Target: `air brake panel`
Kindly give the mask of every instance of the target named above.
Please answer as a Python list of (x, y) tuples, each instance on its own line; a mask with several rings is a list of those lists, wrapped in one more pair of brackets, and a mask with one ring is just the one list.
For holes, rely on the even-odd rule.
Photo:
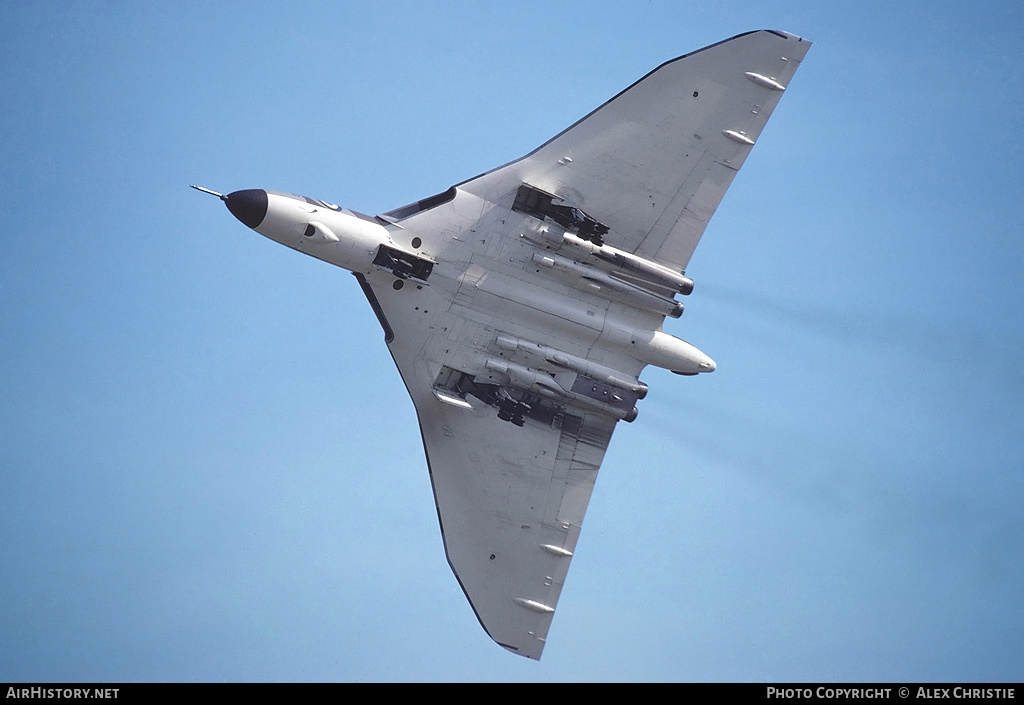
[(401, 279), (414, 278), (425, 282), (432, 271), (433, 262), (404, 251), (381, 244), (373, 261), (374, 265), (391, 271), (397, 277)]
[(609, 227), (600, 223), (576, 207), (556, 204), (556, 200), (561, 201), (562, 199), (523, 183), (519, 188), (512, 209), (541, 219), (549, 218), (570, 232), (599, 246), (603, 244), (603, 236), (609, 232)]

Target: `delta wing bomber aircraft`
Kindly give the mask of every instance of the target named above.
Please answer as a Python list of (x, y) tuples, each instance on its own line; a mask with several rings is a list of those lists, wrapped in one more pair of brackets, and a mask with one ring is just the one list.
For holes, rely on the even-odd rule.
[(683, 273), (701, 236), (809, 48), (810, 42), (784, 32), (755, 30), (667, 62), (528, 155), (417, 202), (373, 217), (313, 198), (258, 189), (223, 194), (195, 186), (220, 198), (239, 221), (276, 242), (352, 272), (383, 328), (385, 340), (416, 409), (448, 561), (486, 633), (500, 645), (532, 660), (540, 657), (576, 545), (597, 473), (617, 422), (632, 422), (648, 388), (638, 377), (647, 364), (687, 376), (713, 372), (716, 364), (696, 347), (661, 330), (666, 317), (679, 318), (684, 308), (675, 296), (691, 294), (693, 282)]

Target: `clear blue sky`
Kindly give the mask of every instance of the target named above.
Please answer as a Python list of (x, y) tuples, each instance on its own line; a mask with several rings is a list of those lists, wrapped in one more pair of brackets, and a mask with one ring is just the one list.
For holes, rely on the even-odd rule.
[[(1021, 173), (1024, 120), (1024, 6), (1017, 2), (553, 3), (22, 3), (6, 4), (0, 23), (0, 633), (0, 681), (475, 680), (1020, 680), (1024, 653), (1024, 371), (1024, 202)], [(683, 318), (666, 326), (716, 359), (716, 373), (691, 380), (652, 369), (637, 423), (620, 425), (606, 458), (542, 662), (513, 657), (487, 639), (446, 564), (414, 413), (370, 310), (351, 275), (261, 239), (189, 182), (224, 191), (255, 187), (305, 193), (374, 214), (422, 197), (528, 152), (663, 61), (759, 27), (787, 30), (815, 44), (706, 233), (687, 271), (698, 282)]]

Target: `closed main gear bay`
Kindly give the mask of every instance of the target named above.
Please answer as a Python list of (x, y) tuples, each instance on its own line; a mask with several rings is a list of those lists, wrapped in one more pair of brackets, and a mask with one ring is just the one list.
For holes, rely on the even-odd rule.
[(484, 629), (497, 643), (522, 656), (540, 658), (601, 462), (617, 421), (633, 422), (648, 388), (638, 377), (648, 364), (688, 376), (715, 371), (715, 363), (696, 347), (661, 330), (665, 317), (679, 317), (694, 283), (683, 273), (700, 238), (811, 44), (783, 31), (755, 31), (738, 36), (665, 63), (530, 154), (431, 197), (373, 217), (309, 197), (258, 189), (223, 194), (195, 187), (220, 198), (239, 221), (274, 241), (353, 272), (381, 324), (388, 346), (416, 408), (448, 561)]

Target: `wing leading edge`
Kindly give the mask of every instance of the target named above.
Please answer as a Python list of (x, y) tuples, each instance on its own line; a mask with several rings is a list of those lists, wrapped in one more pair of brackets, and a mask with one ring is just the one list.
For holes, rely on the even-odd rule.
[[(540, 659), (602, 458), (618, 420), (631, 421), (647, 388), (637, 377), (647, 363), (681, 371), (683, 360), (698, 365), (683, 374), (714, 370), (713, 362), (694, 349), (667, 343), (661, 328), (665, 315), (679, 315), (674, 293), (690, 293), (681, 274), (708, 222), (811, 43), (792, 35), (764, 30), (745, 34), (667, 62), (530, 154), (432, 197), (379, 216), (397, 247), (357, 277), (383, 326), (387, 343), (416, 408), (448, 560), (485, 631), (499, 644), (529, 658)], [(565, 257), (548, 242), (551, 232), (594, 255)]]

